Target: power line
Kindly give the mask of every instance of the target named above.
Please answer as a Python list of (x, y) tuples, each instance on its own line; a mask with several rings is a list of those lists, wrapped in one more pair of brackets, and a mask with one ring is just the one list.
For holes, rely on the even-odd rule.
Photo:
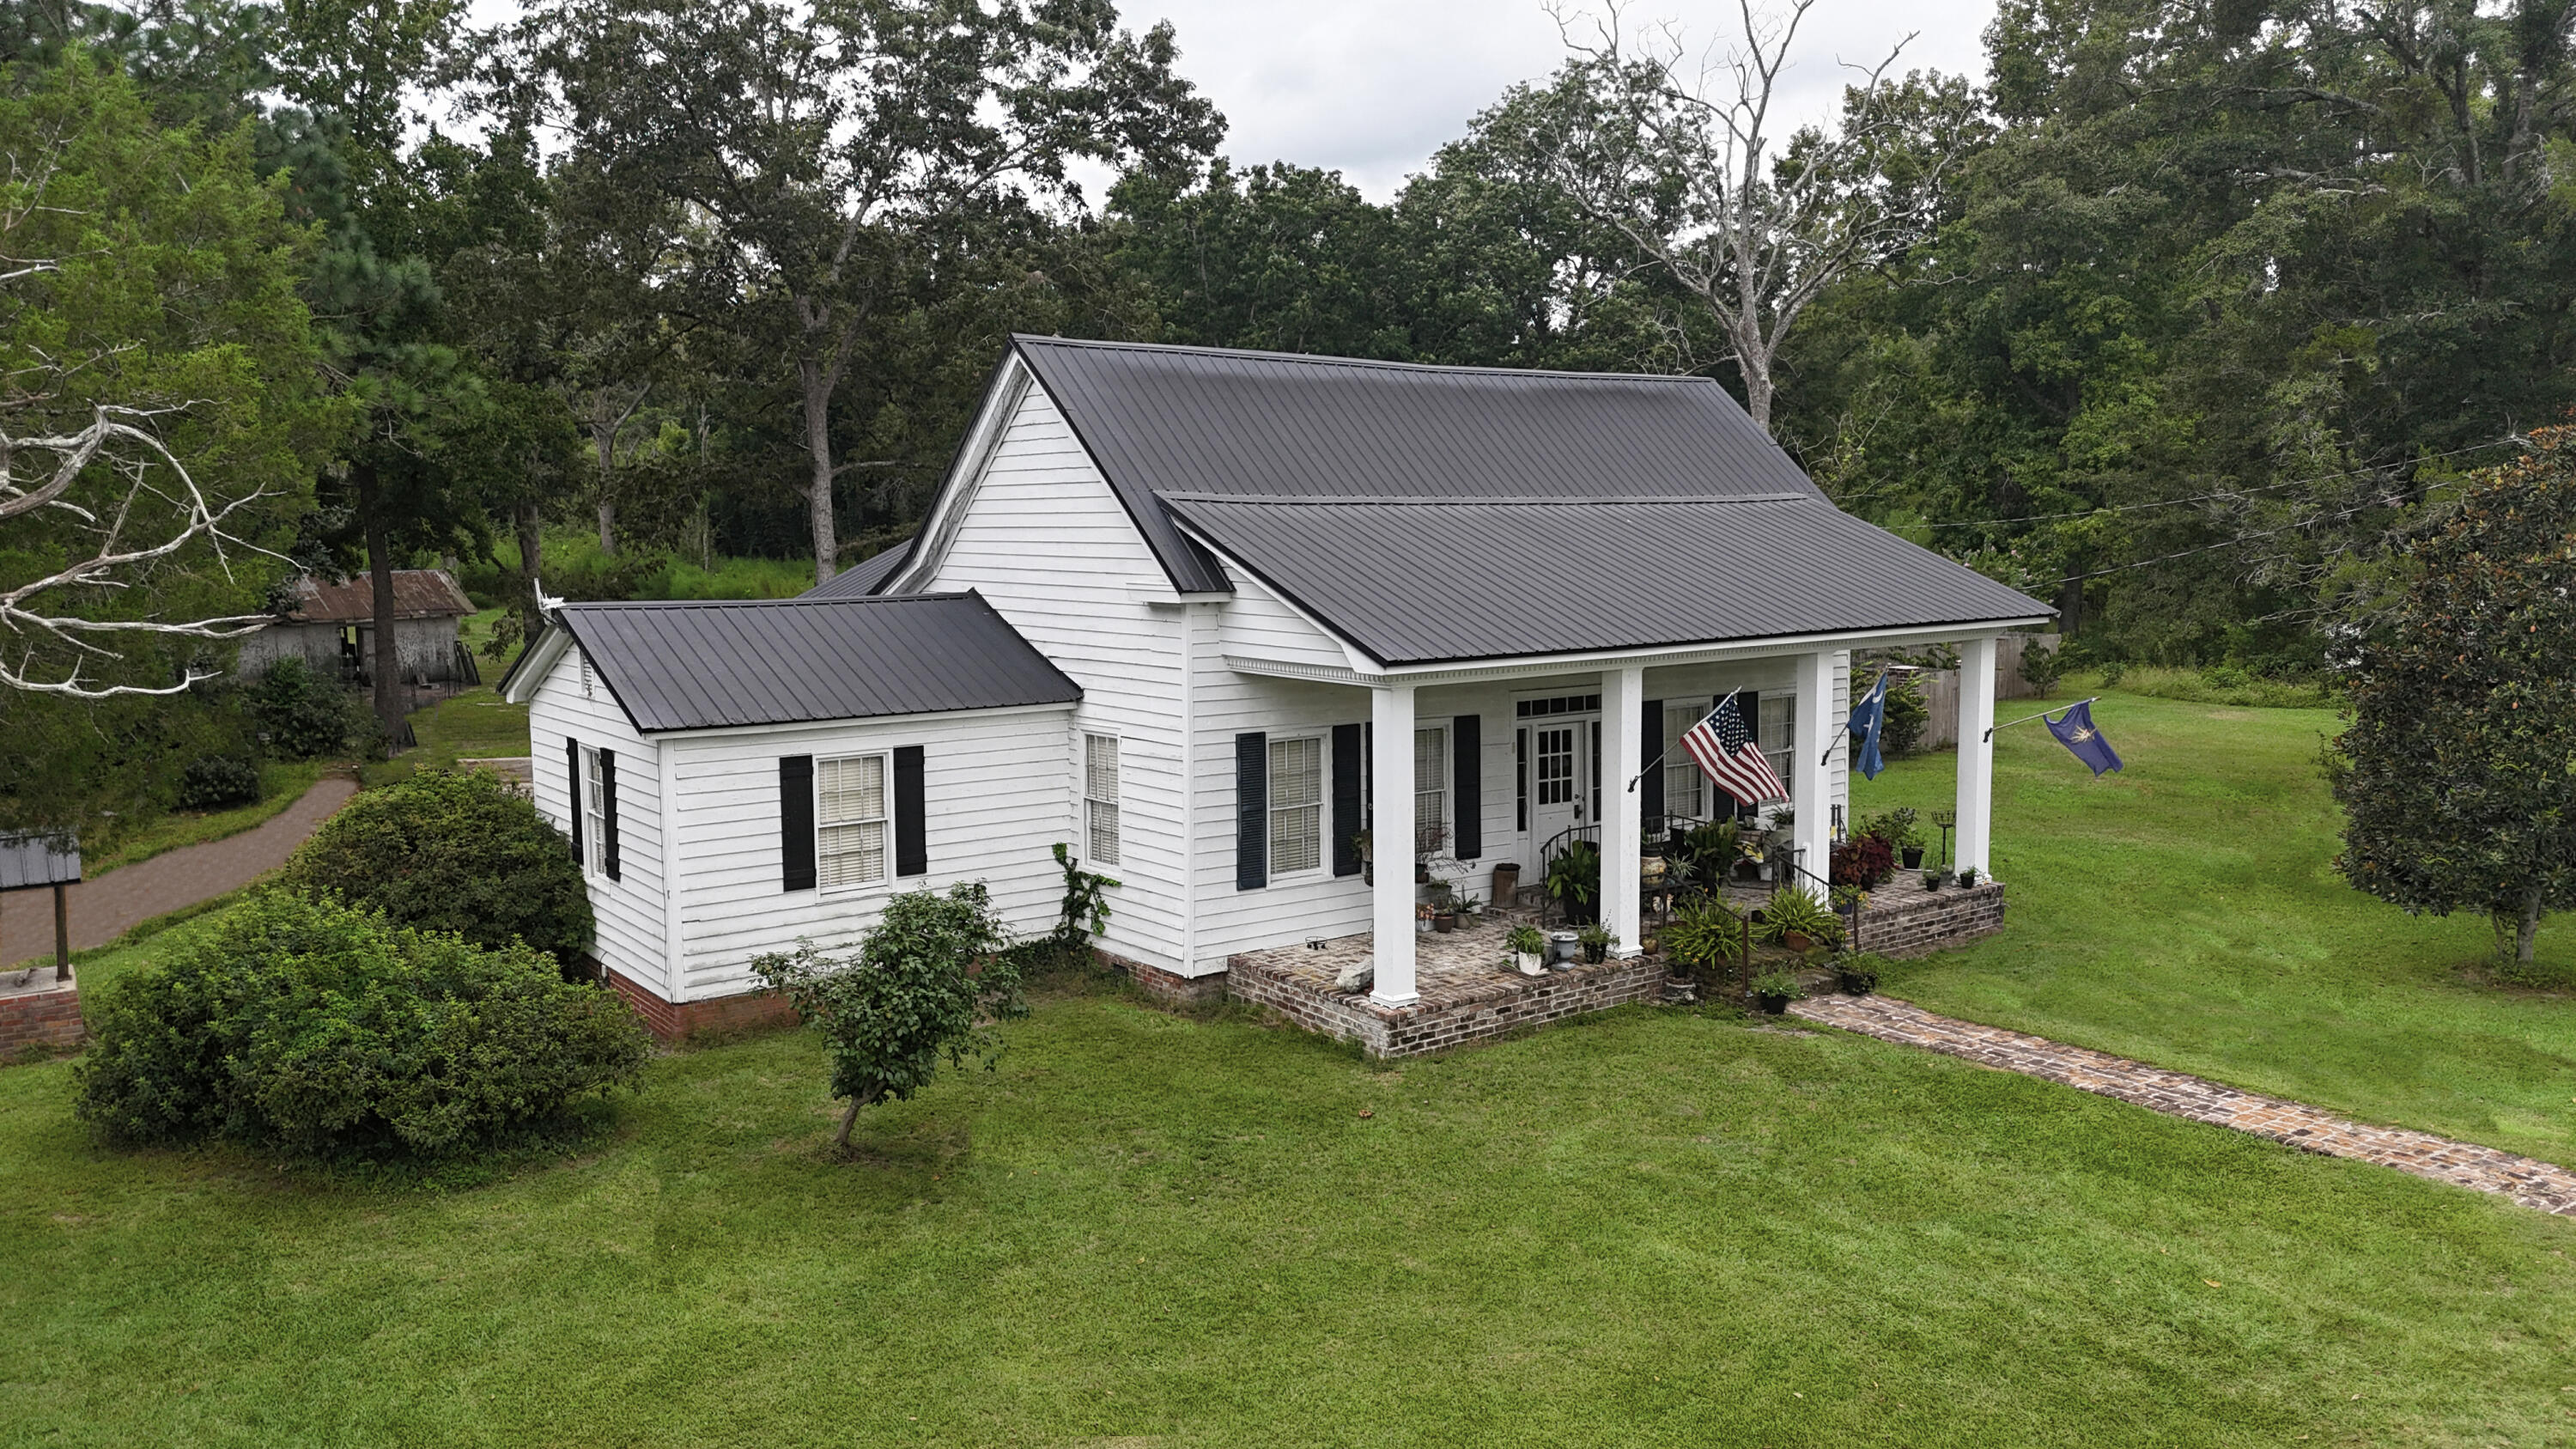
[(2385, 500), (2376, 499), (2333, 513), (2264, 531), (2236, 536), (2225, 540), (2055, 580), (2059, 584), (2088, 580), (2218, 549), (2231, 547), (2295, 531), (2313, 522), (2327, 519), (2340, 520), (2374, 507), (2386, 506)]
[[(2133, 512), (2274, 491), (2382, 471), (2399, 463), (2312, 476), (2268, 485), (2217, 491), (2173, 499), (2018, 517), (1928, 522), (1927, 528), (1975, 528)], [(2516, 440), (2509, 438), (2459, 448), (2410, 460), (2416, 462), (2427, 462), (2504, 446)]]

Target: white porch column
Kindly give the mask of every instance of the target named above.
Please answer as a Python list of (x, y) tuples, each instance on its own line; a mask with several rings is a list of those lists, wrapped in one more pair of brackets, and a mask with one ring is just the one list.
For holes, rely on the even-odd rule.
[[(1795, 671), (1797, 696), (1792, 759), (1786, 781), (1792, 790), (1795, 813), (1794, 838), (1801, 850), (1803, 867), (1820, 879), (1829, 879), (1832, 836), (1831, 776), (1825, 753), (1846, 722), (1833, 716), (1836, 654), (1828, 650), (1796, 656)], [(1822, 890), (1812, 882), (1800, 882), (1812, 895)]]
[(1642, 793), (1636, 782), (1644, 763), (1642, 756), (1643, 666), (1635, 666), (1601, 671), (1603, 754), (1601, 824), (1602, 883), (1598, 905), (1601, 923), (1616, 936), (1615, 953), (1622, 957), (1637, 955), (1640, 941)]
[(1995, 721), (1997, 641), (1990, 636), (1961, 643), (1959, 650), (1961, 662), (1959, 683), (1955, 862), (1959, 869), (1975, 868), (1983, 876), (1990, 871), (1993, 751), (1990, 733)]
[(1416, 930), (1414, 754), (1415, 692), (1411, 684), (1393, 684), (1372, 688), (1372, 815), (1374, 985), (1371, 999), (1382, 1006), (1403, 1006), (1416, 1002)]

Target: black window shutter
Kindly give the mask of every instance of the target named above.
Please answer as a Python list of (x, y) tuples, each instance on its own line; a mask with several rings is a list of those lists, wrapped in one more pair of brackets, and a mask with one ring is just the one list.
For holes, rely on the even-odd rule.
[(601, 776), (601, 840), (598, 845), (603, 873), (613, 882), (621, 879), (621, 865), (614, 751), (602, 747), (597, 752)]
[(809, 754), (779, 758), (779, 778), (783, 891), (789, 892), (816, 889), (817, 880), (813, 782), (813, 759)]
[(1666, 813), (1664, 767), (1659, 758), (1663, 752), (1663, 726), (1664, 702), (1660, 700), (1645, 700), (1641, 710), (1641, 751), (1640, 812), (1643, 819), (1653, 823)]
[(1336, 878), (1361, 874), (1363, 866), (1356, 837), (1365, 829), (1361, 770), (1362, 728), (1358, 723), (1333, 726), (1331, 737), (1332, 762), (1331, 827), (1333, 834), (1333, 867)]
[(1481, 827), (1482, 821), (1480, 715), (1454, 716), (1451, 733), (1453, 777), (1453, 855), (1462, 862), (1482, 857)]
[(577, 739), (569, 736), (565, 739), (568, 771), (568, 794), (572, 856), (576, 864), (584, 863), (584, 820), (582, 800), (582, 752)]
[(1267, 885), (1267, 737), (1263, 732), (1245, 732), (1236, 735), (1238, 818), (1238, 890), (1260, 889)]
[(901, 877), (927, 874), (924, 767), (924, 750), (920, 746), (898, 747), (893, 753), (895, 857), (895, 873)]

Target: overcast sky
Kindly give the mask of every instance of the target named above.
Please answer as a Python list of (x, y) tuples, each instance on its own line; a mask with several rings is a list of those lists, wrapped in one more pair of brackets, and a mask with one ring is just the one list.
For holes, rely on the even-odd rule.
[[(1537, 0), (1120, 0), (1123, 20), (1140, 30), (1160, 18), (1173, 21), (1181, 51), (1180, 68), (1229, 118), (1224, 152), (1244, 165), (1281, 159), (1340, 171), (1372, 199), (1384, 200), (1510, 84), (1550, 73), (1566, 53), (1555, 24)], [(1993, 12), (1993, 0), (1820, 0), (1803, 24), (1784, 85), (1789, 112), (1800, 121), (1832, 115), (1846, 76), (1836, 59), (1873, 63), (1908, 32), (1921, 32), (1906, 50), (1901, 66), (1985, 75), (1981, 35)], [(1635, 0), (1630, 20), (1675, 20), (1701, 45), (1738, 24), (1733, 0)]]

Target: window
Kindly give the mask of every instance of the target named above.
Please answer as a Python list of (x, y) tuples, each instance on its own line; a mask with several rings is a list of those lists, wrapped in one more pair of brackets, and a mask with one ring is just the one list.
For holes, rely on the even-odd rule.
[(1707, 780), (1682, 743), (1682, 738), (1708, 711), (1696, 702), (1665, 707), (1663, 726), (1664, 811), (1669, 818), (1706, 819)]
[(1788, 793), (1788, 798), (1794, 799), (1794, 773), (1793, 766), (1796, 723), (1796, 697), (1792, 692), (1762, 695), (1758, 703), (1758, 740), (1764, 756)]
[(816, 761), (818, 883), (822, 888), (880, 883), (886, 878), (888, 843), (887, 758), (881, 754)]
[(1516, 703), (1516, 717), (1524, 719), (1569, 713), (1597, 713), (1600, 709), (1600, 694), (1593, 694), (1521, 700)]
[(585, 866), (592, 874), (604, 875), (607, 856), (606, 848), (609, 804), (598, 749), (583, 747), (580, 752), (582, 769), (581, 804), (584, 816)]
[(1086, 734), (1084, 779), (1085, 825), (1089, 856), (1095, 863), (1116, 864), (1120, 861), (1121, 834), (1119, 780), (1119, 740), (1115, 736)]
[(1269, 859), (1272, 876), (1317, 869), (1323, 864), (1323, 741), (1317, 737), (1273, 739), (1268, 743)]
[(1450, 843), (1446, 825), (1446, 730), (1438, 726), (1414, 731), (1415, 847), (1416, 855), (1438, 853)]

